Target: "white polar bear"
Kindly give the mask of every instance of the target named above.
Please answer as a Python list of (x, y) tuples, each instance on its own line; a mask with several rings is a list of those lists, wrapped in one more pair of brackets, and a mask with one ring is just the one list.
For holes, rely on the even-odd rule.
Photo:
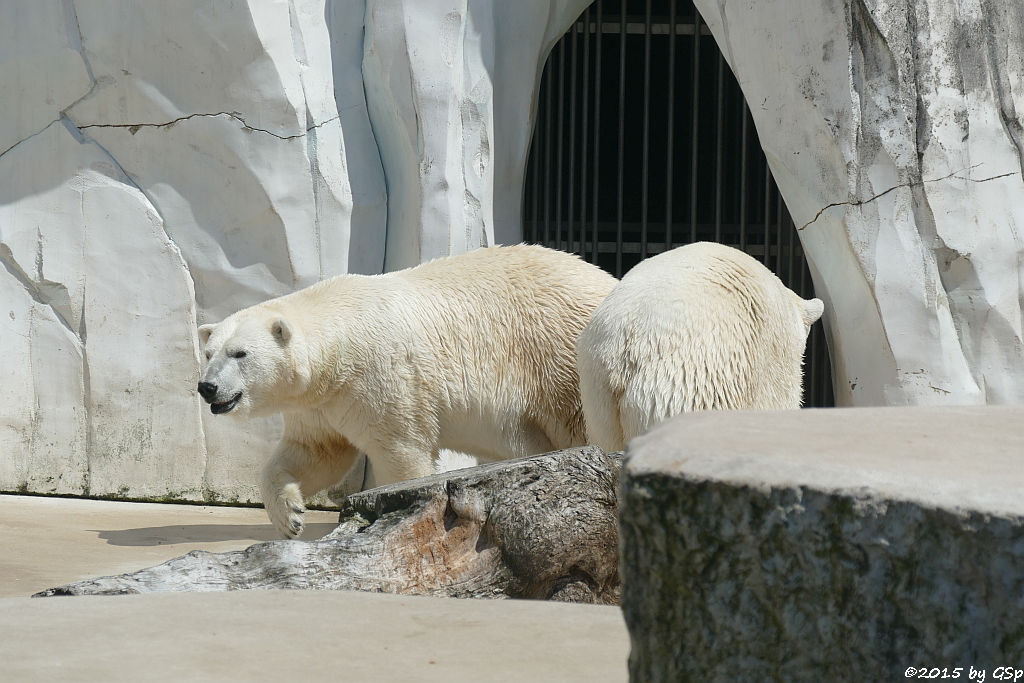
[(198, 389), (213, 413), (251, 416), (284, 413), (284, 436), (263, 472), (261, 490), (269, 518), (285, 536), (299, 536), (303, 527), (304, 499), (340, 480), (361, 450), (368, 456), (376, 485), (432, 474), (439, 449), (468, 452), (484, 460), (507, 459), (585, 444), (585, 429), (578, 390), (574, 344), (593, 311), (618, 281), (573, 255), (536, 246), (490, 247), (377, 276), (342, 275), (235, 313), (218, 324), (198, 328), (207, 359)]
[(589, 442), (608, 451), (622, 450), (626, 442), (664, 420), (683, 412), (713, 409), (789, 409), (801, 406), (803, 354), (810, 326), (822, 316), (823, 304), (819, 299), (803, 300), (758, 261), (737, 249), (714, 243), (697, 243), (680, 247), (648, 259), (633, 268), (597, 308), (577, 343), (577, 359)]

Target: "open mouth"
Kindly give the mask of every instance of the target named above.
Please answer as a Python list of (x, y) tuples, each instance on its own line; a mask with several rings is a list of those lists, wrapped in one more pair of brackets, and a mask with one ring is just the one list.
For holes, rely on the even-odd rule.
[(242, 392), (238, 392), (234, 397), (227, 401), (218, 403), (216, 402), (210, 404), (211, 412), (214, 414), (221, 414), (229, 412), (235, 408), (242, 396)]

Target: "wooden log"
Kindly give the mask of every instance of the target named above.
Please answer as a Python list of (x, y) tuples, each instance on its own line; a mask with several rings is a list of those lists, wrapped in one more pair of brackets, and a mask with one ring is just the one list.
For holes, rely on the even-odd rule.
[(38, 596), (261, 589), (339, 589), (459, 597), (524, 598), (617, 605), (620, 592), (617, 549), (617, 486), (622, 454), (606, 454), (596, 447), (583, 447), (456, 471), (377, 488), (350, 496), (341, 512), (339, 527), (318, 541), (281, 540), (256, 544), (245, 550), (223, 553), (196, 551), (154, 567), (123, 575), (86, 580), (43, 591)]

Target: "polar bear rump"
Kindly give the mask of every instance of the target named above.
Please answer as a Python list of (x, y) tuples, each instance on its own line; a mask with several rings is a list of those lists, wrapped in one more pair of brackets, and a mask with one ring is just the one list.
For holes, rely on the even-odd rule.
[(627, 441), (667, 418), (689, 411), (720, 409), (789, 409), (801, 406), (803, 354), (810, 326), (823, 315), (823, 303), (818, 299), (804, 300), (786, 287), (774, 274), (746, 253), (717, 243), (694, 243), (647, 259), (632, 269), (597, 308), (577, 343), (577, 361), (589, 442), (608, 450), (621, 450)]

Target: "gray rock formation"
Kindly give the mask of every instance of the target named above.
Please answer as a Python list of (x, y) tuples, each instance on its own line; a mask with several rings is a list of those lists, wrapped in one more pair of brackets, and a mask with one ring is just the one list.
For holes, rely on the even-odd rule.
[(1019, 461), (1024, 448), (1024, 409), (992, 407), (693, 414), (664, 424), (630, 444), (621, 486), (622, 604), (633, 645), (630, 662), (632, 681), (723, 680), (905, 680), (906, 667), (964, 667), (959, 677), (967, 681), (969, 665), (988, 669), (1024, 662), (1024, 473)]

